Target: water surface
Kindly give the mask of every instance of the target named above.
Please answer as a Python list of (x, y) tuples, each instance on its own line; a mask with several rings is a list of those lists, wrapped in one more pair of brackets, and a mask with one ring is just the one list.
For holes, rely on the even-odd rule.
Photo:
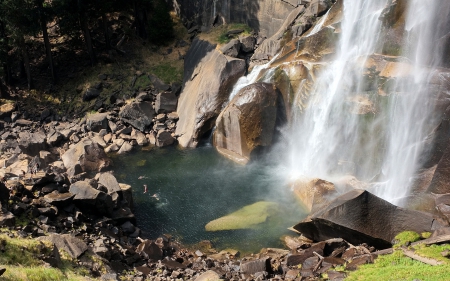
[[(295, 234), (286, 229), (303, 219), (305, 215), (298, 203), (293, 197), (291, 191), (283, 185), (284, 180), (277, 176), (268, 158), (245, 166), (238, 165), (222, 157), (210, 145), (194, 149), (183, 150), (173, 147), (144, 150), (121, 156), (114, 156), (115, 174), (119, 181), (132, 185), (137, 221), (145, 238), (155, 238), (162, 234), (171, 234), (185, 244), (194, 244), (204, 240), (210, 240), (217, 249), (233, 248), (245, 252), (256, 252), (265, 247), (282, 247), (280, 237), (285, 234)], [(279, 214), (254, 229), (212, 232), (206, 232), (203, 227), (210, 221), (235, 211), (245, 206), (262, 200), (280, 202)], [(148, 192), (144, 194), (143, 184), (148, 184)], [(159, 201), (151, 196), (156, 193)]]

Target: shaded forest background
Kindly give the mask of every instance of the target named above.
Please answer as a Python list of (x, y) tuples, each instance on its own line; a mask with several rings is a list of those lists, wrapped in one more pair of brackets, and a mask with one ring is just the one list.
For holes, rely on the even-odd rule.
[(123, 48), (124, 42), (131, 40), (137, 40), (138, 44), (155, 46), (155, 50), (171, 41), (174, 36), (174, 24), (167, 3), (163, 0), (4, 0), (0, 0), (0, 98), (8, 97), (13, 93), (20, 95), (20, 89), (36, 89), (48, 93), (56, 92), (61, 89), (61, 84), (65, 84), (80, 68), (98, 65), (100, 60), (103, 64), (117, 62), (117, 57), (130, 55)]

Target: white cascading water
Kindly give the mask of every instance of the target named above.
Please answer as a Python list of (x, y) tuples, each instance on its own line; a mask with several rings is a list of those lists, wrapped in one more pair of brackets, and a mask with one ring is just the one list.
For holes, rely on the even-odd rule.
[[(430, 79), (439, 79), (438, 67), (442, 57), (442, 51), (436, 41), (445, 34), (445, 25), (449, 25), (450, 1), (436, 1), (408, 0), (405, 26), (406, 34), (399, 58), (387, 58), (399, 62), (393, 72), (409, 73), (400, 79), (396, 75), (389, 86), (382, 86), (387, 81), (372, 81), (372, 86), (368, 87), (366, 61), (382, 52), (383, 45), (388, 39), (384, 38), (380, 16), (390, 0), (343, 0), (344, 5), (339, 39), (337, 43), (335, 58), (323, 67), (315, 79), (305, 108), (292, 111), (292, 121), (285, 133), (288, 148), (284, 147), (279, 172), (291, 182), (301, 179), (321, 178), (333, 182), (349, 174), (371, 185), (371, 191), (390, 202), (398, 203), (398, 199), (409, 195), (412, 179), (420, 166), (419, 159), (423, 154), (425, 140), (435, 127), (440, 116), (433, 112), (433, 94), (428, 92)], [(275, 71), (270, 65), (275, 61), (275, 57), (268, 63), (254, 68), (252, 72), (238, 80), (230, 96), (230, 101), (241, 88), (258, 81), (261, 71), (268, 69), (262, 80), (271, 81), (269, 75)], [(325, 22), (325, 16), (304, 36), (312, 36), (321, 30)], [(355, 114), (354, 107), (367, 106), (369, 113)], [(379, 89), (387, 91), (384, 95), (379, 93)], [(300, 87), (299, 93), (305, 90)]]

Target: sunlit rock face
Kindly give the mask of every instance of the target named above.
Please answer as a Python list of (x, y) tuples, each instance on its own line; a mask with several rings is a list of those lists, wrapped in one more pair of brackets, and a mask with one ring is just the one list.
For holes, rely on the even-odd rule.
[(245, 71), (245, 60), (233, 58), (224, 55), (217, 50), (211, 47), (209, 43), (199, 40), (195, 40), (186, 56), (185, 67), (188, 71), (189, 76), (185, 78), (185, 83), (178, 102), (177, 112), (179, 116), (179, 120), (177, 124), (176, 135), (179, 136), (178, 141), (181, 146), (186, 147), (196, 147), (199, 141), (204, 135), (204, 134), (212, 129), (224, 103), (228, 100), (228, 96), (233, 85), (239, 77), (243, 75)]
[(272, 145), (274, 138), (275, 129), (278, 115), (284, 115), (278, 112), (278, 95), (272, 84), (264, 83), (256, 83), (243, 88), (230, 102), (218, 117), (216, 124), (216, 129), (213, 137), (215, 146), (220, 153), (233, 160), (239, 163), (246, 164), (250, 159), (252, 153), (255, 149)]

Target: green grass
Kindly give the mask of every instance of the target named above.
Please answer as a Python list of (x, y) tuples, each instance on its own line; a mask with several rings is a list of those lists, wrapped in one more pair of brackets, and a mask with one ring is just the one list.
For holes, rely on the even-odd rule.
[(161, 63), (154, 66), (149, 71), (159, 78), (165, 83), (170, 84), (174, 82), (181, 82), (183, 78), (183, 65), (180, 64), (178, 65), (167, 62), (161, 62)]
[(250, 34), (252, 30), (250, 27), (244, 24), (240, 24), (234, 23), (236, 24), (231, 24), (226, 26), (222, 33), (220, 33), (217, 39), (218, 43), (221, 44), (225, 44), (229, 42), (233, 37), (230, 38), (227, 34), (228, 31), (233, 30), (241, 30), (239, 29), (245, 30), (240, 34), (245, 35), (250, 35)]
[(413, 242), (420, 240), (421, 236), (417, 233), (412, 231), (405, 231), (396, 235), (394, 239), (395, 243), (394, 248), (396, 247), (400, 247)]
[[(393, 254), (389, 255), (380, 256), (375, 260), (374, 264), (361, 265), (358, 270), (353, 272), (350, 272), (345, 280), (348, 281), (356, 280), (360, 281), (379, 280), (390, 280), (394, 281), (401, 280), (412, 280), (416, 279), (430, 281), (434, 281), (449, 280), (450, 265), (447, 260), (446, 264), (438, 266), (432, 266), (414, 260), (403, 255), (401, 251), (397, 250)], [(437, 253), (435, 251), (433, 255)]]
[(5, 251), (0, 254), (0, 265), (6, 268), (6, 272), (2, 276), (0, 280), (11, 281), (48, 281), (71, 280), (77, 281), (80, 280), (91, 280), (83, 275), (89, 275), (89, 270), (76, 264), (76, 260), (72, 259), (62, 251), (60, 251), (62, 264), (62, 269), (50, 267), (43, 262), (41, 256), (50, 254), (53, 248), (51, 242), (41, 242), (34, 239), (10, 238), (7, 233), (13, 233), (5, 229), (1, 229), (0, 237), (0, 241), (5, 247)]

